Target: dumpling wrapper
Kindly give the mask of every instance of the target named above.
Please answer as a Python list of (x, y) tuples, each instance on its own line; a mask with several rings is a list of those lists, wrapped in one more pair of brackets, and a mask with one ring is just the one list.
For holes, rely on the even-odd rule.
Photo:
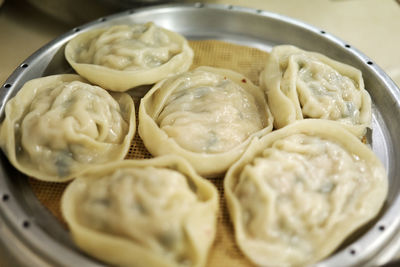
[(162, 267), (183, 266), (205, 266), (208, 254), (215, 237), (218, 206), (218, 194), (216, 188), (208, 181), (200, 177), (186, 161), (176, 156), (166, 156), (145, 160), (126, 160), (94, 168), (76, 179), (68, 186), (62, 198), (62, 213), (67, 222), (75, 242), (83, 250), (94, 257), (114, 265), (123, 266), (158, 266)]
[(152, 155), (178, 154), (190, 162), (198, 173), (205, 176), (216, 176), (225, 172), (234, 161), (243, 153), (251, 138), (255, 136), (260, 136), (271, 131), (273, 120), (262, 90), (242, 75), (230, 70), (208, 67), (199, 67), (192, 71), (166, 79), (158, 83), (142, 98), (139, 110), (139, 133), (146, 147)]
[(151, 84), (155, 83), (169, 76), (184, 72), (191, 66), (194, 54), (187, 41), (182, 35), (165, 29), (150, 22), (145, 24), (121, 25), (116, 25), (105, 28), (95, 29), (81, 33), (67, 43), (65, 50), (65, 57), (75, 71), (93, 83), (110, 90), (115, 91), (125, 91), (137, 86)]
[(10, 161), (18, 170), (25, 174), (44, 181), (63, 182), (71, 179), (91, 166), (104, 163), (123, 159), (128, 151), (136, 129), (135, 112), (133, 100), (127, 93), (109, 93), (100, 87), (91, 85), (77, 75), (71, 74), (64, 74), (39, 78), (28, 81), (6, 105), (5, 112), (5, 118), (1, 125), (0, 132), (0, 145)]
[(274, 124), (275, 128), (281, 128), (297, 120), (307, 118), (324, 119), (338, 121), (357, 136), (361, 138), (366, 134), (366, 128), (370, 126), (371, 120), (371, 98), (365, 89), (361, 71), (351, 66), (338, 62), (318, 53), (305, 51), (290, 45), (281, 45), (273, 48), (268, 59), (264, 70), (260, 76), (260, 84), (266, 91), (269, 105), (274, 118)]
[(231, 219), (234, 225), (236, 242), (245, 255), (255, 264), (263, 266), (301, 266), (315, 263), (333, 253), (348, 236), (374, 218), (380, 210), (386, 198), (388, 189), (388, 181), (386, 173), (380, 161), (369, 148), (337, 122), (314, 119), (308, 119), (293, 123), (262, 138), (253, 140), (241, 159), (228, 170), (224, 182), (225, 194)]

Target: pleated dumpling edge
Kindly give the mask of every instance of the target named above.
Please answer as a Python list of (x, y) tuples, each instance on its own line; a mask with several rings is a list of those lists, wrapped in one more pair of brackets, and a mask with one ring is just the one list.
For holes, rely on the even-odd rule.
[(351, 66), (329, 58), (319, 53), (306, 51), (291, 45), (280, 45), (273, 47), (264, 69), (260, 76), (260, 85), (265, 90), (270, 108), (274, 118), (274, 126), (279, 129), (297, 120), (308, 118), (333, 120), (342, 123), (347, 129), (360, 138), (366, 134), (366, 129), (371, 126), (372, 109), (370, 96), (364, 85), (361, 71)]
[(43, 181), (64, 182), (72, 179), (78, 174), (91, 166), (124, 158), (129, 149), (131, 141), (136, 131), (135, 108), (132, 98), (126, 93), (110, 93), (100, 87), (91, 85), (78, 75), (72, 74), (61, 74), (34, 79), (26, 83), (14, 97), (6, 103), (5, 116), (0, 128), (1, 146), (10, 161), (18, 170), (27, 175)]
[(108, 90), (117, 91), (126, 91), (137, 86), (152, 84), (157, 82), (169, 76), (177, 74), (188, 70), (192, 63), (194, 54), (185, 37), (177, 33), (158, 26), (151, 22), (142, 24), (122, 25), (115, 25), (104, 28), (95, 29), (80, 33), (74, 38), (67, 43), (65, 50), (65, 57), (74, 70), (89, 81), (102, 87)]
[(76, 179), (68, 186), (62, 197), (62, 213), (69, 227), (74, 241), (82, 250), (103, 261), (120, 266), (162, 266), (166, 267), (179, 266), (205, 266), (209, 251), (215, 238), (218, 207), (218, 193), (215, 187), (208, 181), (199, 176), (185, 160), (176, 156), (166, 156), (143, 160), (126, 160), (97, 167), (92, 169)]
[(244, 254), (254, 263), (261, 266), (300, 265), (314, 264), (334, 252), (343, 241), (355, 231), (376, 217), (384, 204), (388, 190), (388, 177), (383, 165), (370, 148), (337, 122), (317, 119), (307, 119), (295, 122), (271, 133), (261, 139), (254, 139), (244, 154), (227, 172), (224, 182), (224, 190), (237, 244)]
[(142, 98), (139, 110), (139, 124), (138, 131), (146, 147), (153, 156), (169, 154), (177, 154), (188, 160), (200, 175), (209, 176), (215, 176), (223, 174), (236, 159), (243, 153), (251, 138), (261, 136), (272, 131), (273, 118), (270, 112), (263, 91), (244, 76), (231, 70), (206, 66), (202, 66), (193, 70), (166, 79), (158, 83)]

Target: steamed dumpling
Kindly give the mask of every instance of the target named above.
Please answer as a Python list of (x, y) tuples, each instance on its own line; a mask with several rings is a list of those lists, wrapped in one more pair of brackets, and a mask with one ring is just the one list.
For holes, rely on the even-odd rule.
[(0, 145), (13, 165), (22, 172), (41, 180), (60, 182), (70, 180), (76, 175), (93, 165), (123, 159), (128, 150), (135, 131), (135, 116), (134, 105), (131, 97), (124, 93), (116, 93), (111, 95), (105, 90), (99, 87), (90, 85), (77, 75), (69, 74), (63, 74), (34, 79), (26, 83), (17, 94), (6, 104), (5, 117), (0, 130)]
[(146, 147), (153, 155), (178, 154), (187, 159), (200, 174), (208, 176), (221, 174), (239, 157), (253, 136), (270, 132), (272, 128), (272, 118), (262, 91), (250, 81), (238, 73), (228, 70), (209, 67), (200, 67), (192, 71), (169, 78), (155, 85), (142, 100), (139, 112), (139, 133)]
[(361, 72), (353, 67), (333, 60), (321, 54), (302, 50), (296, 47), (288, 45), (281, 45), (273, 48), (264, 70), (260, 76), (260, 83), (266, 91), (271, 111), (274, 116), (274, 127), (281, 128), (297, 120), (311, 118), (332, 120), (340, 122), (357, 136), (362, 137), (366, 132), (366, 128), (370, 126), (371, 120), (371, 100), (367, 91), (365, 90)]
[(79, 247), (91, 255), (106, 262), (120, 266), (204, 266), (207, 260), (207, 256), (215, 236), (218, 205), (218, 194), (215, 187), (208, 181), (197, 175), (190, 165), (180, 158), (172, 156), (168, 156), (145, 160), (127, 160), (102, 166), (91, 170), (73, 181), (66, 190), (62, 199), (62, 212), (70, 228), (74, 240)]
[(388, 182), (385, 170), (379, 160), (370, 149), (338, 123), (326, 120), (307, 119), (294, 123), (253, 142), (240, 160), (229, 169), (224, 181), (224, 188), (231, 219), (234, 225), (236, 242), (245, 255), (255, 264), (263, 266), (300, 266), (312, 264), (328, 256), (353, 232), (374, 218), (380, 210), (386, 198)]
[(136, 86), (155, 83), (169, 76), (177, 74), (188, 70), (192, 63), (193, 57), (193, 52), (185, 38), (179, 34), (157, 26), (150, 22), (145, 24), (121, 25), (116, 25), (105, 28), (91, 30), (80, 34), (70, 41), (65, 48), (65, 57), (77, 73), (84, 77), (93, 83), (110, 90), (117, 91), (125, 91)]

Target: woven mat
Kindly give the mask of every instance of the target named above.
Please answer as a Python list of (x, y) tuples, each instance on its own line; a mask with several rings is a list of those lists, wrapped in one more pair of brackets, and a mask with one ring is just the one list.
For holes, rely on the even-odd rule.
[[(230, 69), (241, 73), (258, 86), (258, 78), (268, 55), (267, 53), (257, 49), (214, 40), (189, 41), (194, 51), (195, 55), (192, 68), (204, 65)], [(216, 239), (210, 252), (207, 266), (251, 266), (251, 264), (240, 251), (234, 241), (233, 231), (233, 227), (230, 221), (225, 201), (223, 197), (223, 178), (215, 178), (210, 180), (217, 188), (220, 195), (220, 212), (218, 217), (217, 232)], [(61, 214), (60, 205), (61, 196), (68, 183), (56, 183), (42, 182), (29, 177), (29, 182), (35, 195), (44, 206), (67, 228), (66, 224)], [(136, 130), (136, 134), (133, 140), (129, 151), (126, 157), (128, 159), (138, 159), (151, 158), (151, 154), (146, 150)], [(140, 97), (133, 97), (135, 102), (136, 111), (138, 111)]]

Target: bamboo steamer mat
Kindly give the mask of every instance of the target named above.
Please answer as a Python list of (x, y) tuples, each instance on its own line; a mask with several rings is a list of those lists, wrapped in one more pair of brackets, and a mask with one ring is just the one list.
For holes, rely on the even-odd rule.
[[(215, 40), (188, 41), (195, 54), (193, 62), (192, 69), (200, 66), (210, 66), (224, 68), (233, 70), (242, 74), (252, 81), (254, 84), (259, 85), (258, 79), (268, 56), (267, 53), (258, 49)], [(220, 208), (218, 217), (216, 237), (209, 254), (207, 266), (213, 267), (220, 266), (253, 266), (241, 252), (235, 243), (233, 231), (233, 227), (230, 221), (226, 203), (224, 199), (223, 182), (223, 177), (218, 177), (209, 179), (218, 189), (220, 200)], [(67, 230), (67, 226), (62, 216), (60, 208), (60, 202), (62, 194), (69, 183), (59, 183), (43, 182), (29, 177), (29, 183), (35, 195), (38, 199), (57, 219)], [(145, 148), (137, 130), (125, 159), (143, 159), (152, 157), (150, 153)], [(135, 103), (136, 113), (136, 119), (139, 107), (140, 97), (134, 95), (133, 98)]]

